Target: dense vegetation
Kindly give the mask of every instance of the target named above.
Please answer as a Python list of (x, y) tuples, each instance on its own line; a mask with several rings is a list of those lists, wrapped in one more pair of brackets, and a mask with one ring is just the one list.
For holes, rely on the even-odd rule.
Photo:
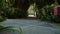
[[(0, 0), (0, 22), (4, 21), (6, 18), (26, 18), (27, 16), (27, 11), (30, 5), (35, 3), (35, 4), (34, 8), (35, 6), (34, 10), (36, 10), (38, 14), (37, 14), (39, 19), (44, 20), (46, 20), (58, 22), (60, 21), (60, 16), (57, 17), (57, 19), (54, 15), (54, 11), (53, 13), (54, 9), (54, 7), (60, 5), (60, 0), (56, 1), (58, 0)], [(5, 27), (1, 25), (0, 26), (0, 31), (2, 31), (12, 28), (10, 27)], [(2, 17), (1, 18), (1, 16), (2, 16)], [(58, 19), (58, 17), (59, 17), (59, 18)]]
[(39, 15), (38, 13), (39, 17), (40, 18), (43, 20), (47, 20), (51, 21), (55, 20), (54, 13), (54, 7), (59, 5), (54, 3), (53, 4), (44, 6), (44, 7), (38, 10)]
[(35, 3), (36, 5), (35, 6), (35, 10), (37, 10), (37, 11), (38, 15), (37, 13), (39, 19), (40, 17), (43, 21), (45, 19), (50, 21), (51, 20), (55, 20), (55, 18), (53, 12), (54, 7), (60, 4), (59, 0), (0, 0), (0, 16), (2, 16), (8, 18), (26, 18), (28, 14), (27, 15), (27, 11), (30, 5)]

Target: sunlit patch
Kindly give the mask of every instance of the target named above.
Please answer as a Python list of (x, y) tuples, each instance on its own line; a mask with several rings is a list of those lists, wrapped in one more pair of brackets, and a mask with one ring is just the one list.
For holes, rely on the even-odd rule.
[(36, 11), (34, 9), (34, 4), (30, 5), (30, 6), (28, 10), (28, 17), (36, 17)]

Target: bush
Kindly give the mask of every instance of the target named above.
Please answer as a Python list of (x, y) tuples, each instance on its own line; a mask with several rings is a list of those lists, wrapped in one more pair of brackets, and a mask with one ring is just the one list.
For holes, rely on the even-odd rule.
[(4, 18), (0, 17), (0, 22), (1, 22), (5, 20), (7, 19), (5, 18)]
[(18, 34), (22, 34), (22, 29), (17, 27), (7, 26), (8, 27), (4, 27), (0, 28), (0, 34), (15, 34), (13, 33)]
[(1, 12), (0, 11), (1, 16), (9, 18), (21, 18), (25, 16), (25, 14), (24, 10), (17, 8), (3, 8), (0, 10)]
[(22, 9), (17, 9), (19, 8), (15, 9), (15, 13), (14, 11), (15, 17), (20, 18), (24, 17), (25, 13)]
[[(54, 4), (44, 6), (43, 8), (39, 9), (37, 10), (39, 10), (38, 13), (40, 19), (42, 20), (46, 20), (53, 21), (55, 19), (54, 12), (54, 7), (58, 5), (59, 4), (54, 3)], [(37, 8), (38, 8), (38, 7), (37, 6)]]

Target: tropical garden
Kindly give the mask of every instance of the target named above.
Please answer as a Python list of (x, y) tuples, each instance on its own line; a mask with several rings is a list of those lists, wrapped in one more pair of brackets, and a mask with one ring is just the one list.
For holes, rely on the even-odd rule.
[(34, 7), (35, 9), (34, 10), (38, 13), (37, 16), (37, 17), (42, 19), (42, 20), (46, 19), (49, 20), (53, 20), (51, 19), (55, 20), (54, 15), (54, 7), (59, 5), (59, 3), (60, 5), (59, 0), (58, 1), (54, 0), (0, 0), (0, 16), (7, 18), (27, 18), (27, 14), (28, 16), (27, 11), (28, 9), (31, 4), (35, 4)]
[[(59, 22), (60, 21), (60, 17), (59, 19), (60, 16), (56, 16), (54, 14), (54, 7), (58, 6), (59, 4), (60, 6), (60, 0), (0, 0), (0, 22), (5, 21), (7, 19), (14, 19), (27, 18), (27, 14), (28, 16), (27, 11), (28, 9), (31, 4), (35, 4), (34, 7), (34, 9), (37, 13), (37, 17), (35, 17), (41, 20), (44, 20), (54, 22)], [(1, 32), (6, 30), (10, 29), (13, 30), (11, 29), (15, 30), (11, 27), (9, 26), (7, 27), (5, 27), (1, 25), (0, 26), (0, 30)], [(20, 34), (21, 34), (21, 33), (20, 32)]]

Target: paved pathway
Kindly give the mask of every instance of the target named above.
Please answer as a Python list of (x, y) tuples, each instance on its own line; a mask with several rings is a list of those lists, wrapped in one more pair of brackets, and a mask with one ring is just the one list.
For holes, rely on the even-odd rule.
[(60, 28), (59, 28), (55, 25), (51, 24), (47, 22), (41, 21), (37, 19), (7, 19), (7, 20), (1, 23), (2, 24), (6, 26), (12, 26), (21, 27), (23, 32), (23, 34), (60, 34)]

